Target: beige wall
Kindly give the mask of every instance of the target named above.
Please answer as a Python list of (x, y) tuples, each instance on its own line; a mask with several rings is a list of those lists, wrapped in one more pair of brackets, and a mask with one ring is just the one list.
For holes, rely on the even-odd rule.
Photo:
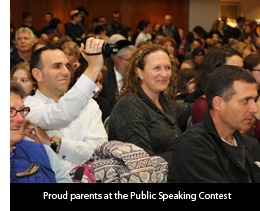
[(220, 2), (240, 2), (241, 6), (241, 14), (245, 14), (246, 15), (246, 19), (250, 20), (259, 19), (260, 19), (260, 0), (220, 0)]
[(198, 25), (202, 26), (205, 30), (209, 31), (214, 20), (218, 18), (219, 18), (219, 3), (222, 2), (240, 2), (241, 6), (241, 14), (247, 15), (246, 16), (247, 20), (251, 20), (260, 19), (260, 0), (190, 0), (189, 11), (189, 29), (191, 32), (193, 28)]
[(209, 31), (214, 20), (218, 18), (219, 12), (219, 0), (190, 0), (189, 15), (189, 31), (192, 31), (195, 26), (199, 25), (203, 27), (206, 31)]

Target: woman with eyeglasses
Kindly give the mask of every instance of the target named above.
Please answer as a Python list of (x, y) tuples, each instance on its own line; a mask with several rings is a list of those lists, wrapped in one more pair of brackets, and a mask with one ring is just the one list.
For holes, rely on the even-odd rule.
[(66, 171), (63, 167), (63, 165), (50, 147), (30, 141), (22, 139), (22, 135), (24, 130), (25, 122), (25, 117), (30, 111), (30, 107), (25, 107), (22, 100), (25, 96), (25, 92), (19, 83), (11, 81), (10, 86), (10, 183), (42, 183), (71, 182), (70, 177)]

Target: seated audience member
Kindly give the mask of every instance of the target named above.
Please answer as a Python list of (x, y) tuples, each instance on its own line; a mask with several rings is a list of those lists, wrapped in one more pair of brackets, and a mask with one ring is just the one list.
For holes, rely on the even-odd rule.
[[(243, 67), (249, 71), (250, 71), (253, 76), (254, 76), (256, 80), (257, 90), (259, 95), (260, 91), (260, 55), (258, 54), (251, 54), (244, 59), (243, 63)], [(254, 136), (259, 142), (260, 144), (260, 112), (258, 112), (255, 116), (257, 120), (253, 126), (254, 127), (255, 125), (254, 132)], [(258, 103), (259, 105), (259, 101), (258, 99)]]
[(35, 29), (32, 25), (32, 21), (33, 19), (31, 13), (27, 12), (24, 12), (22, 15), (23, 21), (23, 25), (22, 23), (21, 27), (26, 27), (30, 29), (34, 34), (38, 34)]
[(260, 55), (258, 54), (251, 54), (246, 57), (245, 58), (243, 61), (243, 67), (249, 71), (250, 71), (252, 75), (256, 78), (257, 86), (258, 94), (260, 91)]
[[(102, 67), (103, 63), (102, 55), (92, 56), (82, 55), (88, 62), (89, 66), (82, 75), (74, 86), (66, 93), (70, 79), (70, 73), (67, 67), (70, 63), (63, 51), (53, 46), (46, 46), (36, 51), (31, 58), (30, 66), (33, 77), (37, 80), (38, 89), (34, 96), (28, 96), (25, 100), (25, 105), (30, 107), (33, 112), (26, 117), (34, 126), (28, 126), (29, 132), (32, 132), (38, 126), (37, 130), (47, 130), (48, 138), (42, 141), (46, 144), (52, 146), (53, 150), (57, 153), (59, 158), (63, 161), (65, 166), (68, 171), (74, 166), (79, 165), (83, 160), (92, 155), (95, 147), (107, 140), (107, 135), (101, 120), (101, 112), (98, 106), (91, 97), (100, 89), (94, 83)], [(103, 41), (90, 38), (86, 42), (85, 49), (83, 43), (80, 50), (91, 54), (101, 52)], [(30, 138), (35, 140), (36, 137), (31, 134)]]
[(126, 40), (121, 40), (115, 43), (118, 45), (118, 53), (113, 55), (114, 62), (114, 66), (112, 69), (108, 69), (105, 73), (104, 71), (104, 76), (103, 89), (100, 95), (108, 101), (110, 109), (112, 110), (116, 102), (117, 102), (116, 97), (116, 92), (120, 90), (123, 84), (123, 81), (125, 77), (125, 69), (128, 62), (132, 56), (133, 53), (136, 48), (130, 41)]
[(166, 47), (167, 49), (174, 58), (175, 60), (176, 65), (179, 66), (180, 64), (179, 60), (178, 62), (177, 53), (177, 49), (175, 40), (169, 37), (164, 37), (161, 39), (160, 40), (158, 44)]
[(47, 42), (43, 41), (39, 41), (35, 43), (32, 48), (32, 54), (37, 50), (42, 47), (43, 47), (47, 45)]
[(182, 69), (178, 71), (177, 82), (177, 99), (185, 99), (188, 94), (193, 92), (195, 89), (196, 84), (195, 82), (195, 78), (197, 74), (197, 72), (191, 69)]
[(11, 76), (11, 81), (14, 81), (20, 83), (25, 92), (26, 96), (29, 95), (34, 95), (36, 88), (37, 90), (37, 85), (35, 81), (32, 78), (31, 72), (30, 71), (30, 67), (28, 62), (23, 62), (14, 66), (14, 67), (11, 71), (10, 78)]
[(240, 134), (239, 130), (248, 130), (255, 114), (259, 111), (256, 102), (258, 96), (255, 78), (247, 71), (240, 67), (225, 65), (214, 70), (207, 81), (206, 88), (206, 95), (209, 111), (205, 112), (203, 121), (195, 125), (181, 135), (177, 143), (173, 154), (169, 163), (168, 182), (220, 182), (243, 183), (260, 182), (260, 178), (258, 161), (260, 160), (260, 146), (256, 139)]
[[(108, 57), (105, 56), (104, 60), (104, 64), (107, 68), (109, 70), (113, 68), (114, 67), (113, 54), (109, 54), (111, 55)], [(126, 40), (126, 39), (123, 35), (119, 34), (115, 34), (110, 37), (109, 38), (108, 43), (113, 44), (114, 44), (118, 41), (122, 40)]]
[(140, 32), (137, 37), (135, 42), (135, 46), (137, 47), (139, 43), (145, 42), (145, 41), (149, 40), (153, 39), (152, 38), (151, 34), (149, 34), (151, 28), (151, 24), (150, 21), (146, 20), (143, 20), (141, 23), (139, 30), (140, 28)]
[(50, 12), (46, 12), (48, 13), (45, 13), (44, 19), (45, 23), (44, 27), (41, 29), (41, 34), (46, 34), (50, 27), (50, 21), (52, 20), (53, 16), (54, 15)]
[(49, 35), (48, 34), (48, 39), (51, 45), (59, 46), (59, 41), (61, 37), (59, 33), (53, 33)]
[(191, 97), (192, 95), (195, 99), (196, 95), (197, 97), (194, 102), (194, 104), (192, 108), (192, 120), (193, 124), (195, 124), (203, 120), (203, 115), (204, 113), (208, 108), (204, 93), (205, 93), (205, 87), (206, 81), (208, 77), (214, 70), (216, 68), (223, 65), (231, 65), (243, 67), (243, 63), (240, 53), (235, 50), (234, 49), (221, 46), (218, 47), (215, 47), (210, 50), (206, 55), (200, 67), (199, 72), (196, 79), (196, 88), (195, 92), (192, 93), (185, 99), (187, 102), (187, 98)]
[(73, 41), (72, 40), (69, 36), (65, 35), (63, 36), (59, 39), (58, 45), (62, 48), (60, 49), (63, 49), (63, 47), (65, 44), (65, 43), (69, 42)]
[(64, 44), (63, 48), (62, 48), (69, 61), (70, 64), (68, 69), (69, 69), (71, 75), (71, 79), (74, 75), (76, 70), (79, 66), (80, 64), (78, 60), (80, 56), (80, 50), (77, 44), (78, 43), (72, 42), (68, 42)]
[(25, 96), (25, 93), (21, 86), (16, 82), (12, 81), (10, 84), (10, 183), (51, 183), (60, 182), (58, 183), (72, 182), (68, 173), (61, 162), (57, 157), (50, 147), (42, 144), (38, 144), (33, 142), (22, 139), (23, 132), (25, 123), (25, 117), (30, 111), (30, 107), (25, 107), (22, 100)]
[(32, 48), (34, 44), (35, 40), (35, 37), (33, 33), (29, 28), (25, 27), (21, 27), (16, 31), (15, 38), (17, 47), (17, 51), (13, 54), (10, 57), (10, 69), (11, 69), (17, 64), (21, 62), (29, 62), (32, 52)]
[(109, 121), (109, 140), (117, 140), (132, 143), (144, 149), (148, 154), (160, 156), (168, 161), (173, 150), (177, 139), (182, 132), (179, 128), (186, 124), (188, 118), (191, 114), (191, 105), (183, 103), (182, 104), (174, 103), (173, 99), (175, 93), (177, 78), (174, 59), (164, 47), (156, 45), (146, 45), (136, 50), (130, 60), (126, 70), (126, 76), (124, 84), (119, 94), (119, 99), (111, 113)]
[[(94, 96), (93, 94), (93, 99), (97, 102), (102, 113), (102, 121), (104, 122), (107, 117), (110, 116), (110, 110), (108, 101), (104, 98), (99, 95), (102, 90), (103, 86), (103, 72), (107, 71), (107, 69), (105, 65), (103, 65), (103, 66), (95, 82), (95, 83), (99, 89), (99, 92), (98, 90)], [(75, 73), (73, 78), (71, 80), (70, 87), (74, 85), (79, 78), (83, 73), (87, 67), (89, 65), (86, 63), (82, 63), (77, 69)]]
[(220, 42), (221, 42), (219, 33), (217, 32), (213, 32), (211, 38), (213, 40), (214, 44), (214, 46), (220, 46), (221, 45)]
[(61, 35), (59, 36), (62, 37), (62, 34), (59, 30), (61, 26), (62, 23), (60, 19), (58, 18), (52, 18), (52, 20), (50, 22), (48, 32), (47, 30), (46, 34), (49, 35), (53, 33)]
[(184, 60), (181, 65), (180, 67), (180, 71), (182, 69), (191, 69), (197, 72), (199, 65), (197, 62), (192, 59), (188, 59), (190, 60)]
[(201, 64), (202, 60), (203, 61), (205, 54), (205, 53), (204, 49), (200, 48), (201, 47), (197, 47), (193, 49), (191, 53), (192, 56), (195, 62), (198, 62), (196, 63)]
[(153, 40), (152, 40), (154, 44), (158, 44), (160, 40), (164, 37), (166, 37), (166, 36), (163, 32), (159, 31), (158, 30), (154, 36)]

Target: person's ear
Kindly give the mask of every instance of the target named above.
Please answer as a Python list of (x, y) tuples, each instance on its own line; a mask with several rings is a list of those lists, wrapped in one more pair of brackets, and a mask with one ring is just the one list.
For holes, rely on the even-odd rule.
[(212, 105), (213, 103), (213, 108), (218, 111), (221, 111), (223, 107), (223, 101), (224, 101), (221, 97), (217, 96), (216, 95), (213, 99)]
[(38, 83), (40, 81), (42, 80), (42, 71), (37, 68), (33, 68), (32, 71), (32, 75)]
[(137, 66), (136, 72), (138, 76), (142, 81), (143, 79), (143, 71), (138, 67)]

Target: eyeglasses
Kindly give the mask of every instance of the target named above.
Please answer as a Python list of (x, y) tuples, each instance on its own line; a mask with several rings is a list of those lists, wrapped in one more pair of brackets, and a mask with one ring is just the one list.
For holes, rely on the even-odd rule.
[(130, 59), (125, 59), (121, 57), (117, 57), (128, 62)]
[(16, 108), (10, 108), (10, 118), (12, 118), (16, 116), (18, 111), (19, 113), (20, 111), (21, 116), (23, 117), (27, 116), (30, 111), (30, 108), (29, 107), (25, 107), (19, 110), (14, 109)]
[(252, 69), (252, 71), (256, 71), (260, 72), (260, 69)]

